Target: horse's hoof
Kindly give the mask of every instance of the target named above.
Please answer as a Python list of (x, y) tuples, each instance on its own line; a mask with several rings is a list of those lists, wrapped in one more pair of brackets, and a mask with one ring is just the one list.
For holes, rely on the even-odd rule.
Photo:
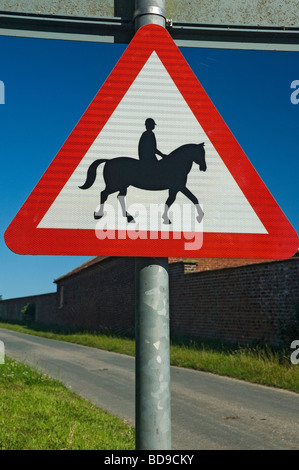
[(163, 223), (169, 225), (172, 223), (170, 219), (166, 218), (163, 218)]
[(202, 220), (204, 216), (204, 214), (201, 215), (196, 217), (196, 220), (200, 223)]
[(97, 220), (101, 219), (103, 217), (103, 213), (102, 215), (98, 214), (95, 212), (94, 213), (94, 219)]
[(134, 223), (135, 222), (134, 218), (130, 215), (128, 215), (127, 218), (127, 222), (132, 223), (133, 222)]

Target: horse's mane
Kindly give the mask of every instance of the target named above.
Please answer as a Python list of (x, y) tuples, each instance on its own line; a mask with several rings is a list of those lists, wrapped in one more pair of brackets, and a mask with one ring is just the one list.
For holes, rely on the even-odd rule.
[(186, 154), (186, 152), (193, 150), (195, 146), (198, 146), (198, 144), (188, 143), (190, 144), (185, 144), (175, 149), (171, 152), (164, 158), (176, 158), (174, 157), (179, 156), (183, 153)]

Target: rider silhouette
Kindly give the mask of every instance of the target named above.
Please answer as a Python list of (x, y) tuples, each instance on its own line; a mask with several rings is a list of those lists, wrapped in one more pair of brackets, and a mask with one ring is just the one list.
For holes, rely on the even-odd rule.
[(157, 145), (155, 135), (153, 131), (156, 125), (155, 121), (151, 118), (147, 118), (145, 122), (146, 131), (142, 135), (139, 141), (138, 149), (138, 153), (140, 161), (147, 164), (151, 165), (157, 162), (156, 154), (162, 157), (165, 157), (165, 155), (157, 149)]

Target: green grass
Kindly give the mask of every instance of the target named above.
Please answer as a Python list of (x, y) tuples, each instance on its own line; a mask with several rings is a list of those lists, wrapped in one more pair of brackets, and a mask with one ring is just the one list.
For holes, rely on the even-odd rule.
[[(170, 352), (171, 364), (176, 366), (214, 373), (251, 382), (290, 390), (299, 393), (299, 365), (293, 365), (290, 360), (291, 351), (274, 351), (269, 348), (255, 347), (244, 347), (207, 342), (197, 342), (193, 341), (179, 342), (172, 341)], [(43, 331), (39, 328), (31, 329), (25, 326), (0, 323), (0, 328), (12, 329), (17, 331), (75, 343), (116, 352), (133, 356), (135, 352), (135, 343), (133, 339), (121, 337), (110, 334), (101, 334), (81, 332), (60, 333), (54, 327), (52, 331)]]
[(207, 347), (203, 343), (200, 347), (193, 347), (172, 345), (171, 350), (171, 362), (177, 366), (190, 368), (209, 372), (242, 380), (253, 383), (285, 389), (299, 393), (299, 366), (293, 365), (290, 361), (290, 352), (288, 356), (286, 352), (276, 352), (266, 348), (257, 347), (253, 348), (236, 347), (235, 349), (230, 349), (224, 348), (223, 350)]
[(16, 361), (6, 358), (5, 363), (0, 365), (0, 450), (131, 450), (135, 449), (134, 438), (134, 430), (123, 421), (99, 409), (87, 401), (70, 392), (60, 383)]

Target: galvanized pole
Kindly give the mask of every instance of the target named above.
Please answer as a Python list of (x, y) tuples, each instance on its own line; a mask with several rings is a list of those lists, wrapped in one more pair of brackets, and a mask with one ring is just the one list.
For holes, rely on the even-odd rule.
[[(168, 258), (135, 258), (136, 296), (136, 366), (135, 370), (136, 382), (136, 414), (135, 418), (136, 436), (136, 450), (171, 450), (171, 418), (170, 385), (169, 300)], [(135, 0), (136, 9), (134, 17), (136, 30), (147, 24), (158, 24), (165, 27), (165, 9), (164, 0)]]
[(138, 258), (136, 262), (136, 367), (135, 371), (136, 379), (136, 450), (171, 450), (171, 423), (170, 400), (170, 373), (169, 340), (168, 263), (168, 258)]
[(147, 24), (157, 24), (165, 28), (166, 23), (165, 12), (165, 0), (135, 0), (135, 11), (134, 15), (135, 23), (135, 32), (141, 27)]

